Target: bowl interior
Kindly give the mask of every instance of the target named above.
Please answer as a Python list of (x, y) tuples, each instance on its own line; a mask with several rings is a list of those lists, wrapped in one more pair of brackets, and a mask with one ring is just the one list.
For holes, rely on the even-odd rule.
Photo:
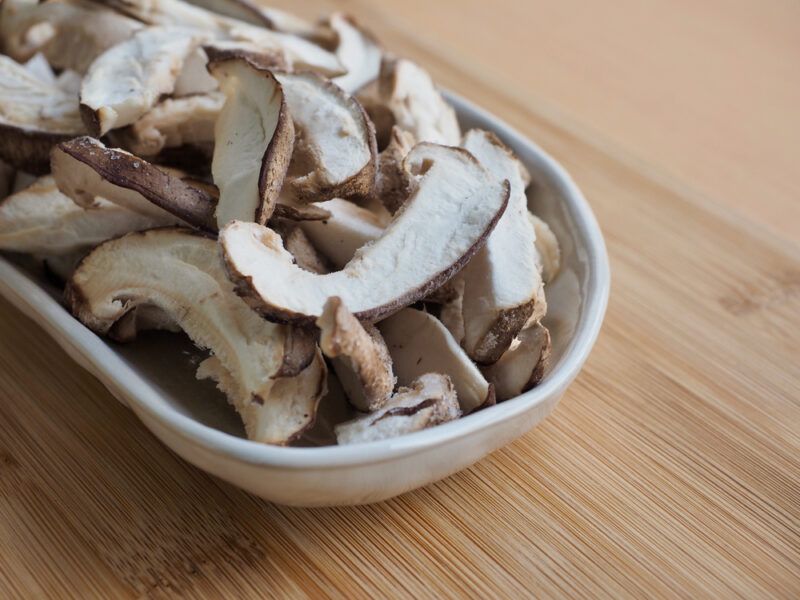
[[(464, 130), (476, 127), (494, 131), (515, 151), (531, 172), (532, 184), (528, 191), (529, 208), (549, 224), (560, 242), (562, 266), (558, 275), (546, 288), (548, 311), (545, 323), (552, 333), (553, 345), (550, 371), (558, 367), (573, 345), (577, 325), (581, 318), (592, 277), (590, 254), (587, 250), (586, 228), (581, 211), (585, 209), (575, 204), (575, 191), (565, 174), (535, 146), (487, 114), (455, 96), (450, 95)], [(145, 332), (132, 344), (118, 344), (104, 339), (102, 343), (152, 386), (163, 403), (173, 410), (201, 424), (239, 438), (245, 437), (240, 419), (211, 381), (198, 381), (194, 374), (199, 363), (207, 355), (196, 349), (184, 335), (165, 332)], [(332, 426), (350, 417), (352, 413), (343, 397), (335, 391), (322, 401), (317, 425), (301, 440), (300, 445), (317, 446), (333, 443)], [(60, 299), (60, 291), (36, 262), (24, 257), (5, 255), (37, 285), (55, 299)], [(496, 407), (469, 418), (478, 418)]]

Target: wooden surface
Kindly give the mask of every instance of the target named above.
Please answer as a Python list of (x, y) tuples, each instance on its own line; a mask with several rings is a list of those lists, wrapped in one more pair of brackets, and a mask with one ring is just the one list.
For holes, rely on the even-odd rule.
[(563, 162), (589, 197), (607, 238), (614, 281), (607, 320), (594, 353), (552, 417), (522, 439), (447, 481), (376, 506), (305, 511), (272, 506), (196, 470), (167, 451), (93, 379), (84, 373), (34, 325), (0, 301), (0, 595), (165, 596), (170, 594), (334, 597), (431, 596), (790, 597), (800, 596), (800, 205), (798, 201), (800, 4), (792, 1), (622, 1), (593, 8), (576, 0), (557, 3), (395, 0), (376, 2), (304, 2), (301, 11), (313, 15), (337, 5), (358, 13), (394, 50), (423, 62), (439, 81), (501, 115)]

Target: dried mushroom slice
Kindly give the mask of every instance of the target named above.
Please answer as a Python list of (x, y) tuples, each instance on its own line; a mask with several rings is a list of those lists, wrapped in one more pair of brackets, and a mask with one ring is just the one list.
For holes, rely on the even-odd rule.
[(316, 323), (321, 332), (320, 345), (323, 352), (331, 361), (335, 371), (351, 403), (358, 409), (364, 411), (373, 411), (382, 407), (391, 396), (395, 386), (396, 380), (392, 370), (392, 361), (385, 343), (376, 328), (370, 324), (363, 325), (352, 315), (339, 297), (332, 297), (326, 303), (322, 314)]
[(463, 297), (465, 284), (461, 273), (447, 283), (452, 285), (453, 295), (442, 303), (439, 312), (439, 319), (452, 336), (460, 346), (465, 336), (465, 327), (463, 313)]
[(393, 124), (411, 133), (417, 141), (431, 142), (447, 145), (459, 145), (461, 138), (461, 132), (454, 110), (444, 99), (434, 84), (429, 74), (416, 64), (408, 60), (386, 58), (383, 62), (377, 88), (372, 95), (364, 98), (365, 106), (376, 125), (379, 142), (388, 140)]
[[(129, 38), (143, 27), (141, 23), (91, 2), (72, 0), (68, 2), (48, 1), (37, 3), (26, 3), (15, 0), (5, 0), (0, 18), (0, 33), (6, 53), (18, 60), (26, 60), (32, 49), (42, 52), (52, 66), (57, 69), (69, 69), (84, 74), (95, 58), (113, 46)], [(36, 35), (43, 30), (47, 30), (47, 35)]]
[(278, 9), (264, 6), (259, 3), (248, 0), (189, 0), (189, 3), (221, 15), (254, 25), (315, 40), (321, 36), (327, 38), (324, 32), (319, 27), (292, 14)]
[(92, 247), (102, 242), (129, 232), (177, 224), (177, 219), (163, 210), (161, 215), (143, 214), (126, 209), (101, 198), (97, 198), (87, 207), (79, 206), (57, 188), (52, 176), (44, 176), (27, 188), (0, 201), (0, 249), (42, 255), (62, 255)]
[(101, 142), (89, 137), (81, 137), (62, 143), (53, 150), (51, 165), (53, 174), (59, 189), (79, 205), (90, 206), (98, 196), (136, 212), (160, 216), (166, 211), (176, 216), (186, 223), (207, 231), (216, 231), (214, 212), (216, 201), (207, 191), (186, 182), (174, 175), (122, 150), (106, 148)]
[(494, 390), (442, 323), (431, 315), (423, 311), (407, 308), (380, 322), (377, 326), (388, 348), (393, 362), (394, 370), (400, 385), (407, 385), (422, 374), (429, 372), (443, 373), (450, 377), (458, 394), (458, 399), (462, 410), (465, 414), (495, 403)]
[(286, 445), (295, 441), (314, 425), (320, 399), (326, 394), (326, 380), (327, 370), (321, 354), (317, 349), (311, 363), (296, 376), (275, 378), (266, 396), (254, 398), (225, 368), (215, 355), (204, 360), (198, 367), (197, 379), (212, 379), (237, 410), (242, 419), (248, 439), (262, 443), (277, 445)]
[[(276, 389), (286, 386), (285, 379), (298, 375), (316, 361), (310, 378), (317, 389), (324, 388), (325, 370), (314, 343), (306, 332), (263, 320), (236, 295), (225, 273), (215, 241), (187, 230), (168, 228), (132, 234), (102, 244), (84, 259), (67, 285), (65, 298), (74, 315), (96, 333), (107, 334), (127, 314), (139, 307), (147, 307), (166, 314), (166, 320), (177, 324), (199, 347), (208, 349), (219, 362), (219, 369), (231, 379), (225, 390), (237, 390), (230, 399), (244, 419), (249, 419), (250, 404), (270, 406), (266, 411), (275, 416), (275, 403), (287, 403), (280, 410), (293, 413), (293, 402), (306, 396), (300, 391), (296, 396), (279, 396)], [(308, 414), (305, 420), (290, 418), (271, 424), (259, 423), (256, 430), (261, 431), (271, 426), (280, 425), (264, 441), (271, 443), (288, 443), (314, 420), (308, 403), (303, 403), (301, 414)]]
[(465, 284), (462, 307), (465, 330), (463, 345), (470, 357), (480, 364), (490, 364), (498, 360), (534, 313), (540, 319), (546, 308), (535, 245), (536, 233), (528, 217), (527, 199), (522, 175), (524, 168), (508, 148), (491, 133), (479, 130), (471, 130), (466, 134), (463, 145), (499, 180), (510, 181), (510, 193), (508, 207), (481, 251), (476, 255), (462, 273)]
[(303, 221), (300, 226), (317, 249), (338, 269), (342, 269), (353, 257), (358, 249), (381, 236), (384, 229), (378, 217), (368, 210), (349, 201), (340, 199), (333, 199), (328, 201), (307, 205), (328, 211), (328, 216), (323, 220)]
[(380, 45), (372, 34), (360, 26), (354, 18), (343, 13), (334, 13), (326, 20), (326, 24), (336, 35), (337, 39), (335, 53), (339, 60), (346, 69), (347, 73), (333, 79), (336, 84), (348, 93), (354, 93), (378, 78), (380, 71), (383, 52)]
[[(204, 47), (196, 47), (185, 59), (181, 69), (176, 79), (171, 94), (175, 97), (191, 96), (213, 92), (218, 89), (218, 82), (208, 71), (207, 64), (209, 61), (209, 57)], [(207, 42), (210, 44), (214, 42)]]
[(216, 211), (216, 221), (219, 228), (236, 219), (265, 224), (272, 214), (291, 159), (294, 140), (294, 127), (288, 111), (282, 87), (268, 70), (260, 68), (245, 58), (234, 57), (209, 63), (209, 70), (219, 82), (226, 99), (215, 126), (216, 141), (212, 163), (213, 180), (221, 192)]
[(288, 178), (292, 191), (303, 201), (323, 201), (334, 197), (351, 198), (366, 198), (371, 192), (374, 185), (377, 152), (374, 131), (366, 114), (356, 100), (328, 81), (312, 73), (277, 73), (276, 77), (282, 85), (291, 116), (294, 122), (296, 136), (294, 152)]
[(534, 214), (529, 212), (528, 217), (534, 228), (536, 235), (536, 240), (535, 245), (539, 256), (542, 278), (545, 284), (550, 283), (556, 276), (560, 270), (561, 262), (561, 254), (558, 240), (546, 222)]
[(0, 55), (0, 158), (15, 168), (36, 174), (46, 173), (48, 169), (50, 149), (60, 142), (85, 132), (78, 108), (77, 98), (59, 88), (57, 83), (47, 83), (27, 71), (25, 67), (6, 56)]
[(242, 297), (268, 318), (288, 322), (309, 323), (321, 315), (325, 303), (330, 296), (339, 296), (357, 318), (374, 322), (425, 296), (449, 279), (462, 268), (482, 245), (504, 211), (508, 196), (508, 184), (493, 177), (465, 150), (421, 143), (406, 158), (406, 168), (414, 175), (416, 190), (404, 209), (386, 229), (381, 237), (361, 249), (342, 270), (325, 275), (314, 275), (297, 267), (276, 233), (253, 223), (233, 222), (220, 232), (220, 240), (229, 273)]
[(482, 368), (483, 375), (494, 385), (498, 402), (511, 399), (536, 386), (542, 380), (551, 349), (551, 339), (548, 329), (538, 323), (520, 332), (515, 346), (509, 349), (495, 364)]
[(96, 136), (104, 135), (110, 130), (132, 124), (153, 108), (163, 95), (172, 93), (185, 61), (208, 36), (199, 32), (179, 27), (150, 27), (136, 33), (133, 37), (107, 50), (93, 62), (82, 83), (80, 95), (81, 113), (87, 128)]
[(422, 430), (459, 418), (460, 412), (456, 395), (452, 384), (447, 376), (434, 373), (430, 373), (420, 377), (407, 388), (400, 388), (394, 396), (379, 410), (348, 422), (337, 425), (335, 430), (339, 445), (368, 442), (392, 438)]
[(200, 7), (178, 0), (96, 0), (138, 20), (150, 25), (176, 26), (193, 28), (213, 35), (222, 40), (247, 42), (256, 45), (263, 52), (282, 54), (290, 69), (309, 69), (326, 76), (341, 75), (344, 71), (342, 65), (333, 53), (310, 41), (298, 36), (271, 30), (217, 14)]
[(140, 157), (149, 158), (157, 156), (166, 148), (178, 148), (189, 146), (203, 149), (214, 147), (214, 127), (226, 97), (220, 92), (213, 93), (177, 98), (168, 98), (162, 101), (135, 123), (127, 127), (110, 132), (109, 137), (112, 143)]

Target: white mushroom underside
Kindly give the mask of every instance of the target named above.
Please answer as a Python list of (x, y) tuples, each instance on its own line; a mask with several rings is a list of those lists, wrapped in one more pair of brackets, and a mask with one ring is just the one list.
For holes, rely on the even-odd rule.
[(212, 165), (213, 178), (221, 193), (216, 211), (217, 224), (221, 228), (233, 219), (254, 220), (262, 200), (259, 188), (259, 181), (265, 152), (273, 138), (281, 116), (282, 92), (272, 77), (257, 71), (242, 60), (225, 61), (214, 68), (226, 99), (215, 126), (215, 144)]
[(527, 200), (520, 164), (494, 136), (479, 130), (471, 130), (465, 136), (463, 145), (499, 180), (509, 180), (510, 190), (508, 207), (484, 246), (461, 273), (465, 284), (462, 309), (464, 324), (464, 344), (469, 352), (483, 340), (503, 311), (510, 310), (527, 304), (534, 300), (541, 285), (541, 280), (535, 245), (536, 235), (528, 216)]
[(475, 246), (491, 226), (506, 200), (505, 184), (493, 179), (467, 154), (440, 146), (421, 144), (414, 149), (407, 160), (418, 167), (427, 169), (421, 180), (417, 191), (404, 210), (386, 229), (380, 238), (360, 249), (343, 270), (324, 275), (308, 273), (295, 265), (290, 254), (283, 249), (279, 235), (253, 223), (233, 222), (219, 234), (228, 265), (245, 277), (252, 277), (251, 284), (267, 305), (284, 308), (295, 313), (316, 317), (320, 315), (325, 301), (332, 296), (340, 296), (347, 307), (355, 314), (407, 301), (407, 295), (424, 287), (446, 270), (458, 264)]
[(455, 387), (460, 405), (464, 413), (468, 413), (485, 403), (490, 394), (489, 384), (479, 370), (440, 321), (426, 312), (407, 308), (380, 322), (377, 326), (385, 341), (392, 359), (394, 371), (400, 385), (408, 385), (423, 373), (434, 372), (449, 375)]
[(56, 82), (48, 83), (30, 73), (26, 68), (7, 56), (0, 55), (0, 122), (24, 128), (37, 129), (53, 133), (81, 133), (84, 127), (80, 117), (77, 98), (59, 88)]
[(330, 26), (337, 32), (339, 42), (335, 52), (340, 61), (347, 70), (346, 74), (332, 79), (336, 84), (348, 93), (354, 93), (378, 77), (380, 70), (382, 55), (381, 49), (371, 37), (354, 24), (350, 18), (341, 13), (334, 13), (329, 19)]
[(0, 202), (0, 249), (47, 255), (64, 254), (96, 245), (106, 240), (129, 232), (176, 224), (177, 219), (166, 213), (159, 216), (138, 213), (116, 205), (99, 197), (91, 206), (84, 208), (59, 191), (52, 176), (41, 177), (29, 187)]
[(268, 396), (272, 383), (271, 377), (278, 372), (283, 362), (287, 328), (263, 320), (235, 294), (221, 262), (215, 241), (180, 230), (161, 229), (128, 236), (106, 243), (88, 257), (73, 277), (73, 284), (78, 287), (85, 301), (89, 319), (109, 327), (131, 308), (128, 302), (136, 302), (162, 310), (200, 347), (210, 349), (247, 395)]
[(365, 135), (364, 117), (354, 100), (343, 101), (341, 93), (328, 83), (310, 74), (279, 74), (275, 75), (282, 85), (291, 116), (307, 150), (313, 157), (313, 177), (321, 184), (334, 184), (345, 181), (356, 175), (368, 164), (372, 157)]
[(112, 129), (133, 123), (153, 107), (162, 95), (172, 92), (185, 60), (207, 36), (195, 31), (178, 27), (153, 27), (142, 30), (128, 40), (109, 49), (92, 64), (81, 86), (81, 103), (96, 111), (101, 135)]
[(446, 376), (435, 373), (422, 375), (410, 388), (402, 388), (379, 410), (335, 427), (338, 444), (360, 443), (392, 438), (417, 431), (458, 418), (460, 414), (452, 384)]

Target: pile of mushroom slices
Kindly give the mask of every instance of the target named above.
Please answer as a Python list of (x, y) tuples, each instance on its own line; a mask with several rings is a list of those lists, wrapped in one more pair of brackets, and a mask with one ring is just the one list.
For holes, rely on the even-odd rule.
[(214, 380), (241, 416), (249, 439), (279, 446), (296, 442), (313, 424), (321, 404), (343, 395), (359, 416), (334, 426), (340, 445), (382, 439), (431, 427), (513, 397), (540, 382), (550, 350), (550, 334), (541, 323), (546, 311), (544, 286), (559, 270), (559, 245), (547, 225), (528, 211), (525, 191), (531, 180), (522, 163), (491, 133), (474, 129), (462, 134), (455, 115), (423, 68), (388, 54), (352, 18), (336, 13), (317, 25), (243, 0), (2, 0), (0, 18), (0, 249), (39, 257), (64, 284), (64, 300), (76, 318), (97, 333), (125, 343), (146, 329), (182, 330), (208, 357), (199, 366), (196, 377)]

